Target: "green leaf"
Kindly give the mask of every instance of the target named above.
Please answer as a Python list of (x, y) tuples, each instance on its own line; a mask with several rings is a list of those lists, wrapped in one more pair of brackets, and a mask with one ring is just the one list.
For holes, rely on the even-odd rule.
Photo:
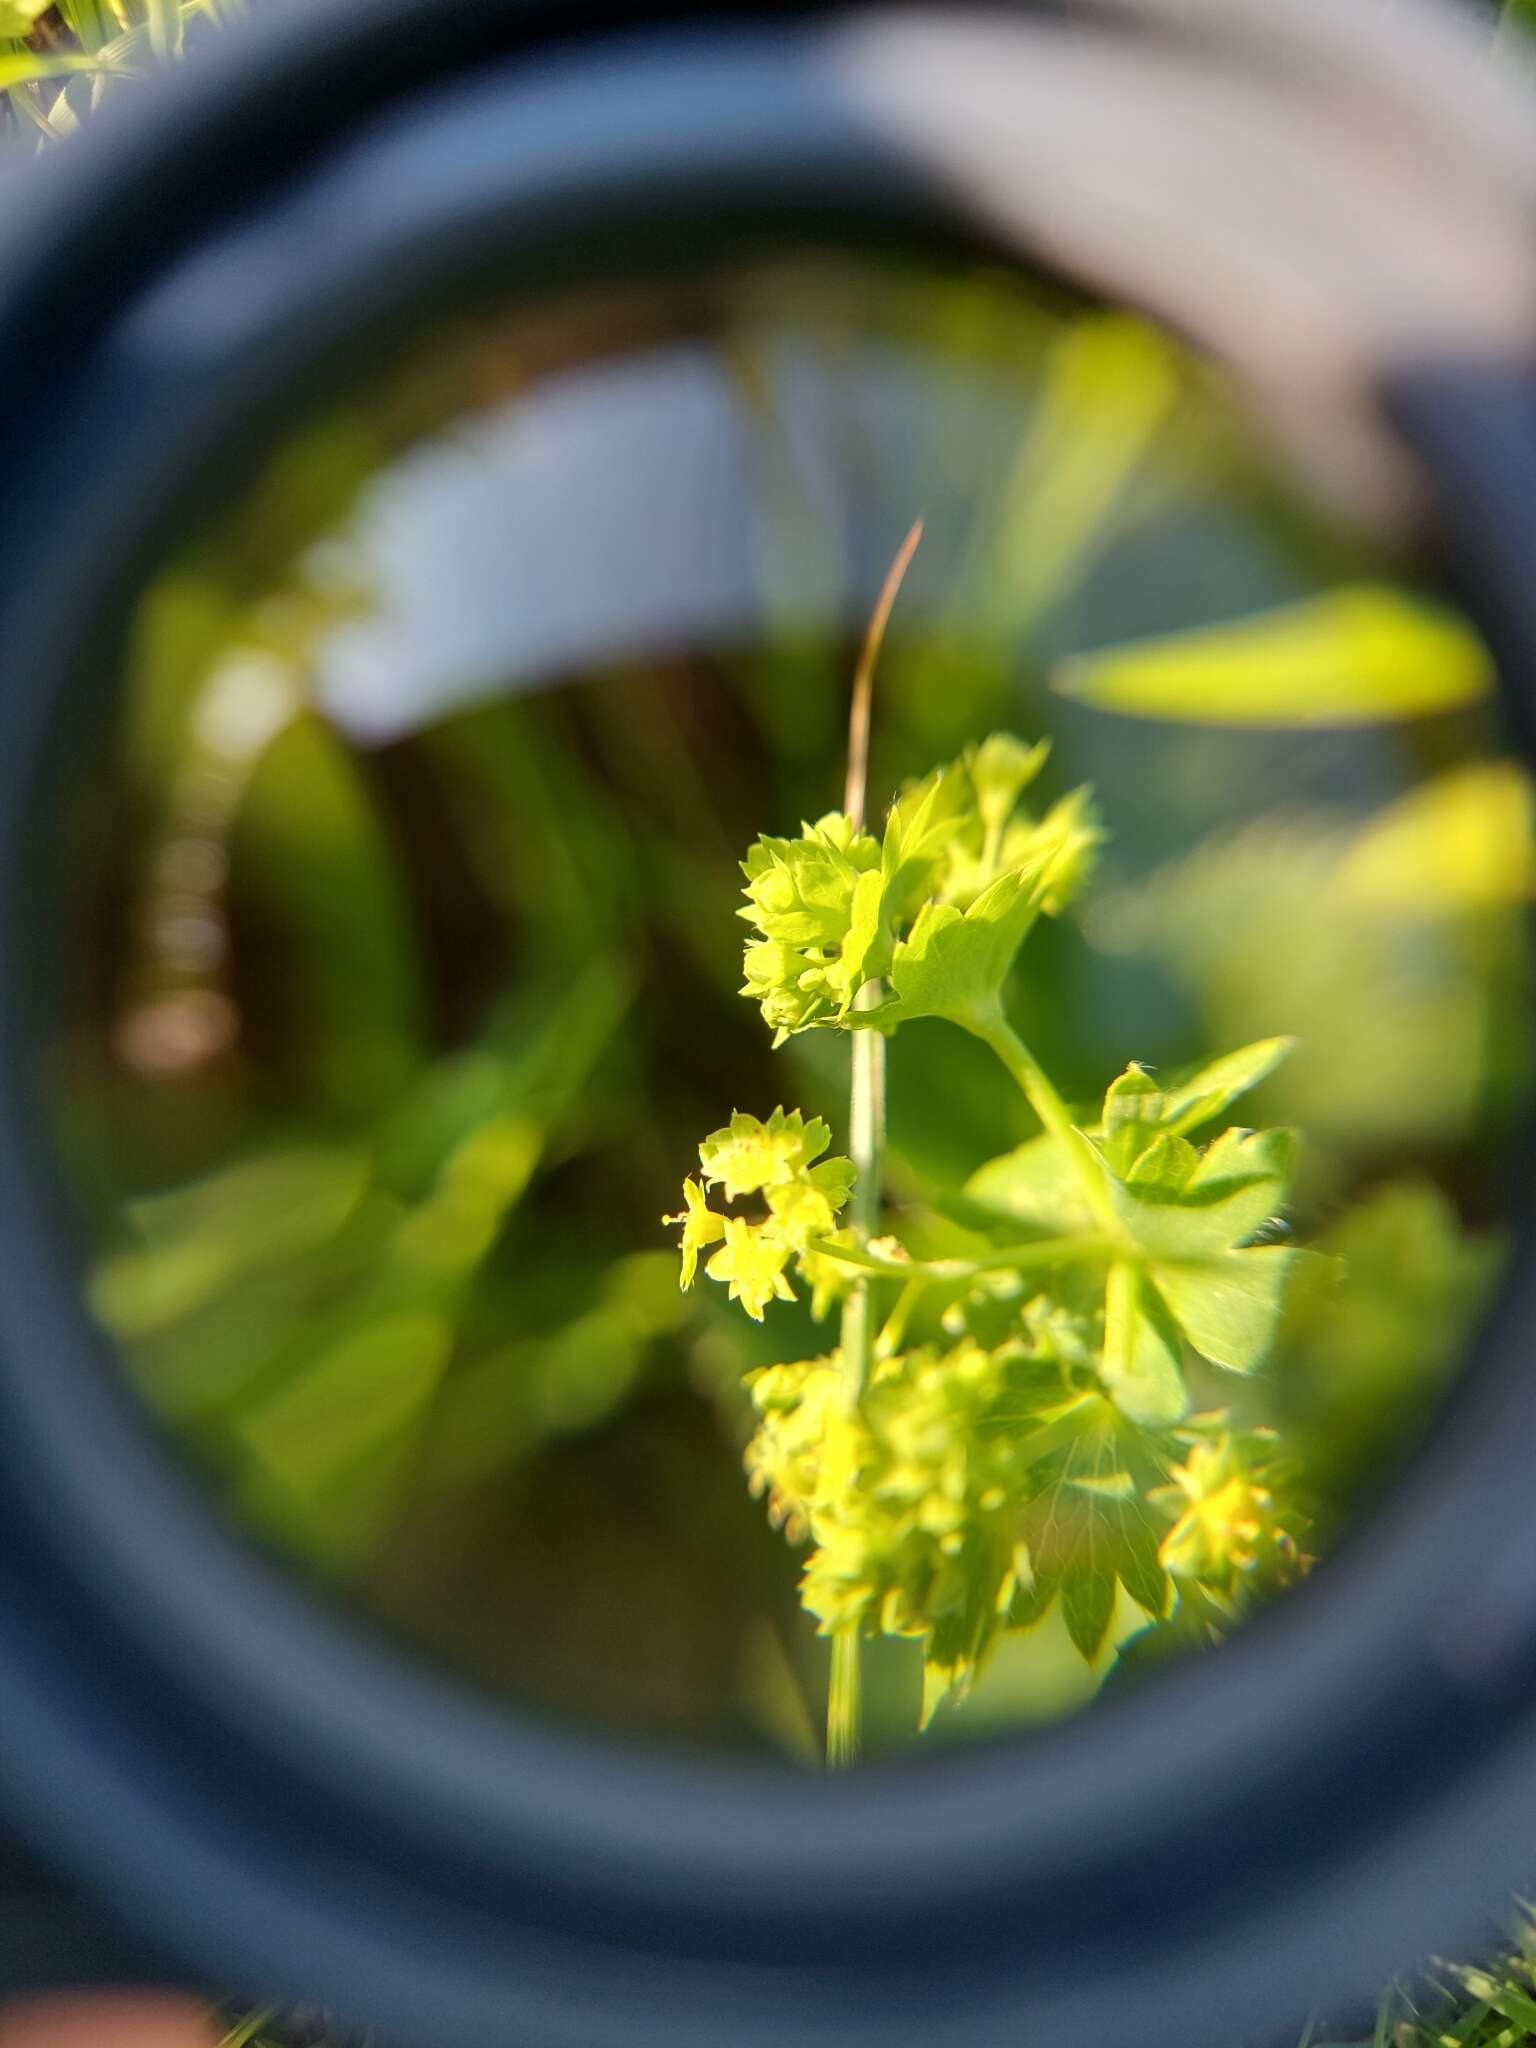
[(1183, 1140), (1161, 1132), (1137, 1161), (1131, 1177), (1111, 1189), (1116, 1211), (1139, 1246), (1153, 1259), (1196, 1260), (1243, 1245), (1283, 1207), (1296, 1144), (1292, 1133), (1282, 1129), (1252, 1132), (1234, 1128), (1223, 1134), (1201, 1154)]
[[(963, 764), (955, 761), (909, 785), (895, 799), (888, 814), (881, 848), (881, 867), (892, 906), (910, 915), (916, 904), (902, 902), (912, 885), (927, 883), (933, 863), (943, 854), (956, 835), (975, 819), (974, 792)], [(928, 891), (920, 886), (919, 897)]]
[(1276, 1069), (1295, 1050), (1296, 1040), (1291, 1037), (1274, 1037), (1254, 1042), (1162, 1083), (1166, 1106), (1163, 1120), (1170, 1129), (1181, 1136), (1216, 1118)]
[(1350, 909), (1397, 918), (1457, 917), (1524, 904), (1536, 894), (1536, 843), (1531, 780), (1526, 770), (1513, 761), (1477, 762), (1422, 782), (1389, 804), (1363, 827), (1338, 865), (1330, 887), (1340, 903)]
[(1236, 1248), (1254, 1236), (1283, 1207), (1294, 1165), (1297, 1143), (1294, 1132), (1282, 1127), (1253, 1132), (1233, 1126), (1204, 1149), (1181, 1195), (1186, 1216), (1210, 1232), (1210, 1242)]
[(1457, 615), (1386, 586), (1362, 585), (1333, 591), (1247, 619), (1113, 647), (1063, 664), (1054, 687), (1100, 709), (1137, 717), (1232, 726), (1321, 727), (1418, 718), (1481, 702), (1492, 689), (1492, 663), (1481, 641)]
[(1106, 1295), (1105, 1324), (1101, 1377), (1122, 1414), (1146, 1428), (1168, 1427), (1182, 1419), (1189, 1405), (1181, 1363), (1178, 1332), (1142, 1274), (1128, 1261), (1110, 1268)]
[(158, 60), (166, 61), (180, 54), (182, 37), (181, 12), (176, 0), (144, 0), (144, 10), (152, 49)]
[(1095, 1228), (1095, 1218), (1084, 1197), (1080, 1176), (1059, 1141), (1044, 1133), (976, 1169), (964, 1186), (965, 1198), (1006, 1220), (1016, 1220), (1064, 1235)]
[(1270, 1073), (1293, 1050), (1293, 1039), (1275, 1038), (1258, 1042), (1162, 1081), (1134, 1061), (1110, 1086), (1104, 1097), (1101, 1125), (1104, 1157), (1120, 1177), (1165, 1177), (1177, 1160), (1193, 1160), (1193, 1154), (1162, 1149), (1155, 1168), (1138, 1166), (1160, 1133), (1176, 1139), (1223, 1113), (1231, 1104)]
[(51, 5), (51, 0), (0, 0), (0, 37), (22, 39), (30, 33), (38, 18)]
[(1085, 1660), (1094, 1661), (1102, 1647), (1113, 1611), (1117, 1574), (1107, 1565), (1103, 1568), (1091, 1567), (1071, 1574), (1064, 1580), (1061, 1594), (1064, 1620), (1073, 1643)]
[(991, 735), (966, 757), (980, 815), (989, 832), (999, 834), (1013, 812), (1025, 788), (1038, 776), (1050, 752), (1050, 741), (1041, 740), (1030, 747), (1011, 734), (999, 732)]
[(442, 1319), (428, 1316), (397, 1317), (356, 1332), (309, 1363), (288, 1384), (250, 1413), (241, 1426), (241, 1436), (262, 1462), (303, 1488), (330, 1482), (416, 1417), (438, 1382), (452, 1344), (452, 1332)]
[(282, 1266), (335, 1235), (361, 1201), (369, 1181), (369, 1160), (360, 1148), (293, 1147), (263, 1153), (190, 1184), (134, 1203), (127, 1216), (137, 1242), (105, 1259), (92, 1275), (89, 1299), (94, 1312), (113, 1334), (127, 1342), (156, 1333), (210, 1302), (249, 1274)]
[(1028, 1628), (1060, 1597), (1063, 1617), (1075, 1648), (1091, 1663), (1103, 1652), (1118, 1581), (1147, 1613), (1160, 1617), (1167, 1609), (1170, 1585), (1157, 1557), (1163, 1526), (1145, 1505), (1147, 1495), (1165, 1480), (1169, 1464), (1154, 1439), (1122, 1417), (1110, 1400), (1100, 1398), (1074, 1401), (1059, 1414), (1064, 1441), (1037, 1469), (1020, 1520), (1019, 1588), (1009, 1613), (1009, 1627)]
[[(890, 808), (883, 839), (880, 871), (879, 926), (887, 942), (908, 925), (935, 891), (941, 870), (961, 840), (980, 833), (971, 783), (961, 763), (951, 763), (904, 789)], [(886, 973), (890, 956), (871, 955), (879, 960), (872, 972)]]
[(302, 1085), (317, 1111), (346, 1117), (390, 1110), (420, 1070), (426, 1023), (428, 983), (420, 914), (398, 845), (371, 778), (335, 730), (317, 715), (302, 711), (279, 729), (253, 763), (230, 846), (232, 874), (243, 913), (261, 934), (263, 967), (284, 990), (285, 1086)]
[(920, 1017), (942, 1018), (968, 1027), (994, 1007), (1013, 961), (1040, 909), (1035, 884), (1025, 873), (1014, 871), (998, 876), (963, 914), (950, 905), (926, 903), (918, 916), (909, 937), (897, 945), (889, 976), (904, 1020)]
[(854, 888), (850, 909), (848, 930), (841, 943), (840, 958), (846, 991), (841, 1010), (845, 1014), (866, 982), (884, 973), (887, 964), (884, 925), (885, 885), (880, 871), (872, 870), (861, 875)]
[(1251, 1374), (1262, 1364), (1274, 1339), (1287, 1279), (1298, 1253), (1288, 1247), (1274, 1246), (1227, 1252), (1198, 1265), (1157, 1264), (1151, 1269), (1155, 1284), (1192, 1347), (1215, 1365), (1239, 1374)]
[(27, 53), (0, 56), (0, 91), (17, 87), (78, 74), (99, 74), (116, 69), (105, 57), (66, 52), (52, 55)]

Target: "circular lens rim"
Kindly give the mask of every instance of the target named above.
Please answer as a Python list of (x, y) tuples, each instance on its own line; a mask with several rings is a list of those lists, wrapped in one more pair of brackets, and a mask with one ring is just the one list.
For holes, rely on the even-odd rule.
[[(1106, 1985), (1042, 1990), (1088, 2039), (1125, 1994), (1111, 1985), (1169, 1976), (1144, 1939), (1153, 1922), (1149, 1884), (1183, 1881), (1211, 1910), (1262, 1879), (1275, 1895), (1249, 1958), (1294, 1956), (1304, 1916), (1284, 1894), (1307, 1875), (1324, 1898), (1346, 1852), (1334, 1835), (1292, 1843), (1299, 1783), (1318, 1807), (1404, 1794), (1403, 1760), (1457, 1729), (1457, 1752), (1524, 1718), (1520, 1690), (1536, 1641), (1531, 1599), (1507, 1601), (1474, 1714), (1443, 1652), (1404, 1631), (1427, 1576), (1465, 1593), (1481, 1579), (1446, 1559), (1521, 1499), (1508, 1444), (1536, 1405), (1509, 1373), (1536, 1321), (1536, 1283), (1514, 1273), (1489, 1343), (1500, 1372), (1475, 1374), (1434, 1453), (1435, 1505), (1377, 1518), (1390, 1557), (1348, 1557), (1215, 1659), (1030, 1742), (801, 1784), (734, 1766), (629, 1755), (508, 1721), (336, 1627), (210, 1521), (203, 1497), (170, 1465), (113, 1377), (58, 1239), (52, 1171), (40, 1147), (31, 1049), (7, 1018), (0, 1078), (0, 1214), (6, 1218), (0, 1324), (13, 1459), (30, 1454), (9, 1506), (37, 1563), (72, 1601), (133, 1716), (158, 1716), (261, 1842), (209, 1912), (195, 1913), (189, 1871), (216, 1887), (210, 1861), (187, 1850), (195, 1799), (162, 1784), (138, 1807), (188, 1851), (179, 1875), (159, 1856), (162, 1896), (139, 1903), (167, 1940), (193, 1920), (209, 1953), (311, 1969), (361, 2011), (379, 1948), (338, 1937), (337, 1920), (357, 1921), (366, 1884), (307, 1936), (278, 1910), (256, 1864), (321, 1836), (339, 1858), (371, 1835), (375, 1906), (379, 1871), (432, 1892), (430, 1926), (390, 1925), (422, 1989), (413, 2018), (423, 2029), (459, 2026), (467, 1997), (490, 1992), (468, 1960), (456, 2019), (440, 1946), (447, 1914), (477, 1928), (498, 1900), (497, 2006), (520, 1984), (551, 2041), (574, 1975), (612, 1943), (627, 1958), (733, 1958), (740, 1984), (777, 1987), (760, 2037), (843, 2038), (866, 1999), (881, 2040), (1014, 2037), (1030, 1996), (1007, 1969), (980, 1963), (1027, 1905), (1037, 1920), (1032, 1956), (1095, 1954)], [(0, 630), (23, 651), (10, 680), (13, 743), (0, 770), (0, 939), (14, 940), (31, 914), (20, 828), (44, 740), (73, 683), (62, 622), (89, 609), (57, 551), (27, 582), (28, 617), (0, 602)], [(821, 133), (858, 209), (873, 207), (894, 166), (820, 99), (814, 58), (775, 37), (730, 50), (738, 90), (765, 95), (789, 138), (796, 115)], [(965, 1956), (983, 2011), (939, 2012), (892, 1965), (900, 1945), (929, 1958)], [(16, 1805), (91, 1863), (94, 1819), (76, 1798), (69, 1816), (0, 1762)], [(129, 435), (104, 454), (79, 447), (96, 518), (123, 511)], [(595, 52), (581, 62), (579, 90), (632, 109), (644, 67), (619, 77)], [(0, 1644), (0, 1680), (44, 1743), (21, 1642)], [(124, 1841), (94, 1859), (107, 1888), (130, 1897), (146, 1869)], [(50, 1746), (106, 1799), (112, 1772), (89, 1767), (73, 1723)], [(656, 2037), (678, 2040), (711, 2009), (681, 2011), (673, 1978), (649, 1995), (675, 2001)], [(909, 180), (884, 188), (896, 211), (944, 210), (944, 197)], [(607, 2007), (618, 2039), (641, 2040), (629, 1980)], [(110, 325), (91, 355), (104, 405), (115, 393)], [(348, 38), (321, 36), (299, 72), (311, 86)], [(1492, 1427), (1505, 1456), (1498, 1489), (1474, 1439)], [(16, 317), (0, 326), (0, 362), (33, 346)], [(166, 493), (194, 435), (186, 426), (160, 464)], [(1234, 1974), (1213, 1958), (1195, 2010), (1212, 2016), (1216, 1981)], [(795, 206), (807, 205), (804, 160), (780, 163)], [(1307, 1716), (1331, 1714), (1334, 1743), (1321, 1759)], [(767, 1960), (791, 1938), (804, 1967), (796, 1974)], [(444, 1754), (419, 1742), (426, 1721), (452, 1733)], [(506, 1945), (507, 1922), (520, 1918), (538, 1940)], [(399, 11), (421, 24), (448, 12), (420, 4)], [(1177, 1966), (1210, 1938), (1196, 1921)], [(1485, 624), (1510, 590), (1480, 593)], [(247, 1900), (245, 1927), (226, 1924), (234, 1896)], [(216, 98), (190, 134), (219, 123)], [(1536, 526), (1527, 488), (1518, 531)], [(1176, 1731), (1202, 1727), (1198, 1754)], [(1275, 1938), (1281, 1900), (1292, 1938)]]

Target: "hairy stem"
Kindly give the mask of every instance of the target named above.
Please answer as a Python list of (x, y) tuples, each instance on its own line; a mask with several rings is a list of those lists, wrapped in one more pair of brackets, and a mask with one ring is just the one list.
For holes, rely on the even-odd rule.
[(1028, 1100), (1045, 1130), (1061, 1144), (1078, 1180), (1085, 1199), (1098, 1222), (1116, 1239), (1122, 1235), (1103, 1169), (1087, 1138), (1075, 1127), (1066, 1104), (1028, 1048), (1010, 1026), (999, 1007), (973, 1024), (973, 1033), (993, 1050)]

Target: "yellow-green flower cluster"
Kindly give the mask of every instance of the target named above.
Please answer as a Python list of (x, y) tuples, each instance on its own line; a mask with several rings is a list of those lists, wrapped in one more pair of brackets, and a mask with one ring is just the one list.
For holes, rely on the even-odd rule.
[[(855, 1180), (852, 1163), (842, 1157), (821, 1158), (831, 1140), (827, 1123), (778, 1108), (767, 1121), (738, 1111), (729, 1125), (709, 1135), (700, 1146), (701, 1180), (684, 1180), (684, 1209), (662, 1220), (682, 1228), (680, 1285), (686, 1290), (695, 1282), (700, 1254), (717, 1244), (704, 1269), (708, 1277), (728, 1286), (729, 1296), (760, 1322), (770, 1301), (795, 1299), (788, 1272), (793, 1262), (812, 1286), (818, 1314), (829, 1302), (833, 1291), (816, 1244), (832, 1237)], [(760, 1193), (768, 1213), (753, 1219), (712, 1209), (706, 1188), (719, 1188), (729, 1202)]]
[(1088, 789), (1078, 789), (1037, 819), (1019, 809), (1021, 795), (1038, 773), (1050, 749), (998, 733), (954, 762), (907, 786), (892, 805), (880, 842), (842, 813), (830, 813), (792, 839), (761, 838), (742, 864), (747, 902), (739, 913), (754, 929), (744, 954), (744, 993), (758, 1003), (778, 1042), (811, 1026), (848, 1023), (860, 988), (887, 975), (926, 904), (967, 908), (1004, 874), (1020, 877), (1032, 912), (1057, 913), (1082, 886), (1103, 836)]
[(1161, 1543), (1159, 1558), (1165, 1570), (1181, 1585), (1197, 1581), (1209, 1596), (1233, 1604), (1252, 1586), (1285, 1582), (1303, 1566), (1294, 1537), (1284, 1525), (1274, 1488), (1275, 1462), (1273, 1434), (1263, 1430), (1237, 1432), (1223, 1428), (1208, 1439), (1193, 1441), (1186, 1461), (1170, 1470), (1170, 1485), (1152, 1496), (1153, 1503), (1178, 1516)]
[[(746, 985), (776, 1040), (821, 1024), (893, 1032), (910, 1019), (946, 1020), (994, 1048), (1044, 1128), (971, 1177), (961, 1251), (919, 1257), (842, 1221), (855, 1178), (849, 1160), (827, 1157), (827, 1124), (781, 1108), (765, 1121), (742, 1113), (704, 1140), (679, 1213), (684, 1288), (703, 1270), (756, 1320), (803, 1282), (817, 1318), (848, 1296), (841, 1352), (748, 1375), (756, 1421), (744, 1462), (773, 1522), (806, 1548), (800, 1601), (827, 1637), (882, 1633), (922, 1641), (925, 1724), (945, 1695), (963, 1698), (1004, 1629), (1026, 1630), (1054, 1612), (1077, 1653), (1099, 1673), (1141, 1627), (1220, 1635), (1253, 1589), (1291, 1577), (1305, 1565), (1281, 1516), (1270, 1439), (1213, 1414), (1188, 1420), (1190, 1361), (1251, 1377), (1268, 1353), (1298, 1251), (1275, 1237), (1293, 1159), (1290, 1133), (1225, 1127), (1203, 1147), (1190, 1140), (1275, 1069), (1289, 1042), (1271, 1038), (1163, 1078), (1134, 1063), (1109, 1086), (1098, 1122), (1081, 1126), (1007, 1022), (1007, 983), (1037, 919), (1062, 911), (1086, 880), (1104, 835), (1087, 788), (1035, 815), (1024, 804), (1049, 750), (999, 733), (899, 792), (876, 839), (839, 812), (804, 826), (798, 839), (759, 839), (745, 859)], [(829, 1751), (846, 1753), (847, 1688), (829, 1725)]]
[(822, 1021), (845, 1015), (867, 975), (866, 958), (875, 927), (868, 913), (879, 910), (881, 847), (842, 813), (829, 813), (793, 840), (760, 838), (742, 864), (748, 902), (739, 914), (751, 924), (757, 937), (745, 947), (743, 993), (757, 1001), (777, 1040)]
[(1089, 788), (1080, 786), (1037, 818), (1019, 807), (1021, 798), (1049, 757), (1049, 741), (1029, 745), (1001, 732), (969, 750), (945, 773), (960, 783), (960, 799), (951, 798), (952, 826), (932, 893), (936, 900), (965, 909), (1003, 873), (1027, 875), (1042, 911), (1053, 916), (1065, 908), (1086, 881), (1104, 836)]
[(1002, 1626), (1017, 1580), (1015, 1525), (1023, 1474), (1017, 1430), (1004, 1422), (1013, 1403), (1018, 1346), (991, 1352), (968, 1340), (945, 1352), (929, 1346), (881, 1363), (855, 1407), (846, 1400), (840, 1357), (770, 1368), (749, 1381), (759, 1423), (745, 1456), (754, 1491), (767, 1494), (770, 1513), (791, 1538), (813, 1544), (802, 1577), (802, 1602), (827, 1636), (848, 1628), (925, 1639), (928, 1663), (944, 1673), (943, 1689), (968, 1683)]

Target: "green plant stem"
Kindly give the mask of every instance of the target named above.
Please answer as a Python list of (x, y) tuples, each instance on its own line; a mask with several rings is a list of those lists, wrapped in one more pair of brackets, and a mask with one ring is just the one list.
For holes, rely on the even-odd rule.
[(810, 1250), (877, 1276), (901, 1280), (910, 1286), (962, 1282), (988, 1272), (1078, 1264), (1107, 1262), (1121, 1256), (1125, 1246), (1119, 1241), (1093, 1232), (1000, 1246), (976, 1258), (929, 1260), (890, 1257), (825, 1238), (811, 1239)]
[(861, 1748), (861, 1725), (862, 1717), (860, 1643), (857, 1628), (845, 1628), (834, 1634), (832, 1641), (826, 1736), (826, 1758), (829, 1769), (843, 1769), (857, 1762)]
[[(876, 1230), (880, 1213), (885, 1126), (885, 1040), (878, 1032), (867, 1031), (851, 1034), (850, 1154), (857, 1176), (848, 1220), (862, 1250)], [(842, 1768), (855, 1761), (859, 1753), (861, 1714), (858, 1630), (846, 1629), (833, 1636), (827, 1715), (827, 1761), (831, 1768)], [(858, 1404), (869, 1375), (874, 1346), (872, 1278), (863, 1273), (852, 1285), (843, 1306), (840, 1335), (845, 1400), (851, 1408)], [(872, 982), (859, 998), (862, 1007), (879, 1000), (879, 985)]]
[(874, 1355), (878, 1361), (895, 1356), (900, 1350), (911, 1313), (930, 1283), (924, 1275), (915, 1275), (906, 1279), (896, 1302), (875, 1338)]
[[(850, 1076), (850, 1156), (857, 1176), (848, 1221), (862, 1249), (876, 1232), (881, 1208), (885, 1121), (885, 1040), (877, 1031), (851, 1033)], [(892, 609), (924, 530), (921, 517), (913, 523), (887, 573), (868, 626), (855, 673), (850, 709), (844, 811), (858, 829), (864, 825), (874, 673)], [(830, 1768), (842, 1768), (857, 1760), (861, 1742), (860, 1645), (856, 1626), (833, 1637), (827, 1713), (827, 1761)], [(844, 1398), (850, 1409), (856, 1409), (869, 1376), (874, 1346), (872, 1278), (862, 1274), (852, 1285), (845, 1300), (840, 1329)], [(881, 983), (871, 980), (857, 993), (854, 1008), (869, 1009), (880, 1003)]]
[(1124, 1237), (1102, 1166), (1088, 1139), (1075, 1125), (1065, 1102), (1022, 1040), (1017, 1036), (999, 1007), (968, 1026), (994, 1052), (1020, 1088), (1045, 1129), (1063, 1147), (1094, 1216), (1112, 1238)]

